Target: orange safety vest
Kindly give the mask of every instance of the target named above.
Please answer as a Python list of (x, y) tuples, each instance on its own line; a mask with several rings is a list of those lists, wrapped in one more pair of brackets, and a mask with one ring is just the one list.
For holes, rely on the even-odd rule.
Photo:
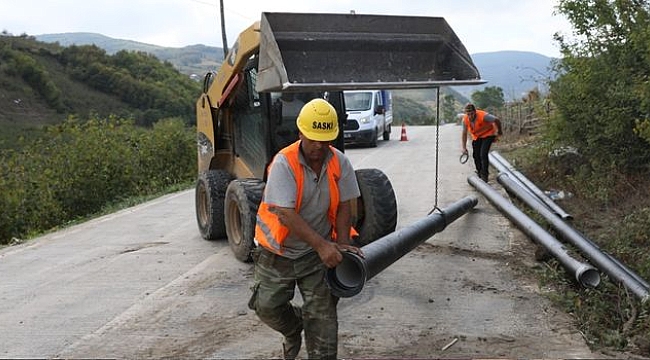
[[(280, 222), (278, 215), (269, 210), (269, 204), (262, 200), (259, 207), (257, 215), (257, 221), (255, 231), (255, 238), (258, 243), (267, 249), (277, 254), (281, 254), (283, 250), (283, 244), (289, 233), (289, 229)], [(326, 172), (328, 179), (330, 198), (330, 202), (328, 210), (328, 218), (332, 226), (332, 238), (336, 239), (335, 227), (339, 201), (339, 196), (338, 181), (341, 176), (341, 172), (339, 160), (330, 144), (330, 150), (332, 154), (326, 168)], [(300, 142), (299, 140), (279, 151), (287, 158), (289, 166), (295, 176), (297, 189), (295, 210), (298, 214), (301, 204), (303, 189), (304, 171), (299, 160)], [(359, 234), (352, 227), (350, 231), (350, 236), (355, 236)]]
[(475, 123), (471, 123), (467, 114), (464, 115), (463, 121), (465, 125), (469, 131), (471, 135), (473, 140), (477, 140), (479, 138), (484, 138), (495, 134), (494, 123), (492, 122), (484, 121), (484, 118), (487, 112), (480, 110), (476, 110), (476, 118), (474, 122)]

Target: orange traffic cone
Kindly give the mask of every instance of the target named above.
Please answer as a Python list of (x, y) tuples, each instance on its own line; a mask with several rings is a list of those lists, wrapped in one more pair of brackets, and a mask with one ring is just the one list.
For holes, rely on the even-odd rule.
[(405, 124), (403, 123), (402, 122), (401, 132), (401, 136), (400, 141), (408, 141), (408, 137), (407, 139)]

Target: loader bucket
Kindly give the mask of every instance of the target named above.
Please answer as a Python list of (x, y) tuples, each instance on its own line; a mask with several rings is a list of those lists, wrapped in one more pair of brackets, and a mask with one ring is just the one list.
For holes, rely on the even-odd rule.
[(260, 53), (257, 91), (292, 91), (378, 89), (402, 89), (425, 88), (450, 85), (474, 85), (483, 83), (478, 71), (465, 47), (444, 19), (440, 17), (390, 16), (382, 15), (278, 13), (263, 13), (260, 24)]

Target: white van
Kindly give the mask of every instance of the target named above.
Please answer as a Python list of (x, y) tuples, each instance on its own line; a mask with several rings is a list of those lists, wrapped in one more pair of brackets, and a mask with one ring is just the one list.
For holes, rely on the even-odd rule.
[(390, 139), (391, 127), (393, 119), (392, 115), (391, 92), (386, 90), (356, 90), (352, 91), (345, 91), (344, 94), (347, 119), (344, 131), (344, 140), (346, 144), (358, 144), (367, 145), (373, 147), (377, 145), (377, 140), (380, 136), (386, 141)]

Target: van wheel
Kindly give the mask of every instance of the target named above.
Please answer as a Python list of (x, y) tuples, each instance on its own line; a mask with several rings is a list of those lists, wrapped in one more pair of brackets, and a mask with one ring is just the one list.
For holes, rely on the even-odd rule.
[(397, 204), (394, 191), (388, 178), (381, 170), (375, 169), (359, 169), (355, 171), (361, 194), (356, 203), (356, 214), (353, 213), (353, 225), (359, 234), (355, 241), (358, 246), (366, 245), (390, 233), (395, 231), (397, 220)]
[(241, 179), (233, 180), (229, 185), (226, 191), (225, 198), (225, 226), (229, 244), (236, 258), (243, 262), (252, 262), (252, 251), (255, 247), (254, 242), (254, 237), (257, 211), (261, 200), (265, 184), (262, 180), (252, 179)]
[(383, 140), (385, 141), (389, 141), (390, 139), (391, 128), (391, 124), (389, 124), (385, 129), (385, 131), (383, 133)]
[(204, 239), (211, 240), (221, 239), (225, 237), (226, 233), (224, 218), (224, 202), (226, 190), (229, 183), (235, 178), (225, 170), (208, 170), (200, 174), (197, 180), (195, 191), (195, 203), (197, 222), (201, 235)]
[(373, 133), (370, 141), (368, 145), (370, 146), (368, 147), (375, 147), (377, 146), (378, 130), (379, 129), (375, 129)]

